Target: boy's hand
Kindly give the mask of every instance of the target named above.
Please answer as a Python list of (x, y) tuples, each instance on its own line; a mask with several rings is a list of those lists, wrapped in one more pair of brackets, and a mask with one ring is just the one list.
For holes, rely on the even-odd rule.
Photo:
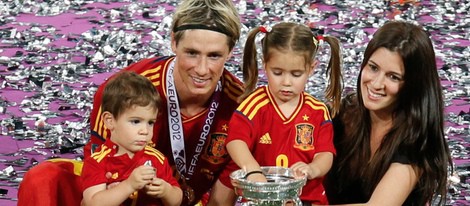
[(142, 189), (146, 185), (152, 182), (152, 181), (155, 177), (156, 173), (154, 168), (151, 166), (142, 165), (134, 169), (133, 171), (127, 180), (124, 180), (129, 183), (133, 189), (138, 190)]
[(169, 183), (162, 179), (158, 178), (154, 178), (151, 182), (150, 184), (145, 185), (145, 188), (146, 194), (155, 198), (162, 198), (166, 196), (167, 191), (172, 187)]

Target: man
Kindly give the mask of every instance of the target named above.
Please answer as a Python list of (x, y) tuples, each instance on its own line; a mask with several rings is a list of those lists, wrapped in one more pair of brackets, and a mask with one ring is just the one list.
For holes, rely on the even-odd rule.
[[(171, 47), (176, 56), (170, 57), (159, 57), (143, 60), (124, 69), (134, 71), (150, 79), (155, 87), (162, 96), (163, 102), (162, 113), (158, 116), (154, 129), (154, 136), (152, 140), (158, 150), (166, 155), (183, 190), (183, 205), (201, 204), (200, 200), (210, 189), (228, 160), (228, 156), (223, 145), (226, 137), (228, 121), (238, 104), (237, 99), (243, 92), (242, 83), (233, 75), (224, 68), (224, 64), (231, 57), (232, 51), (240, 35), (240, 19), (232, 1), (224, 0), (188, 0), (181, 3), (174, 13), (171, 36)], [(81, 190), (77, 180), (81, 170), (81, 162), (75, 162), (55, 160), (55, 162), (44, 162), (33, 168), (26, 174), (19, 188), (18, 205), (37, 205), (38, 203), (52, 205), (79, 205), (81, 200)], [(95, 97), (90, 126), (92, 131), (90, 142), (85, 146), (84, 155), (89, 156), (93, 150), (101, 145), (110, 135), (109, 131), (104, 127), (100, 118), (101, 110), (101, 94), (105, 83), (99, 87)], [(67, 181), (67, 188), (61, 188)], [(60, 187), (62, 195), (57, 195)]]

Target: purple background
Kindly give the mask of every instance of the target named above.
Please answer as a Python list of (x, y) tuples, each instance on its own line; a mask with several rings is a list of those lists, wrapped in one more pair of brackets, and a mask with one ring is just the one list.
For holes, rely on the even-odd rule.
[[(39, 146), (46, 140), (57, 142), (57, 137), (37, 135), (34, 116), (44, 111), (57, 112), (61, 116), (48, 118), (46, 122), (50, 126), (70, 127), (70, 123), (85, 123), (90, 109), (91, 96), (80, 99), (78, 94), (70, 97), (76, 101), (69, 102), (65, 94), (49, 100), (44, 107), (36, 111), (25, 111), (26, 106), (20, 104), (25, 100), (38, 99), (37, 95), (51, 97), (50, 91), (44, 91), (40, 88), (26, 89), (29, 78), (20, 78), (20, 70), (34, 74), (43, 74), (50, 75), (53, 89), (60, 93), (64, 92), (63, 85), (68, 85), (75, 92), (79, 94), (85, 93), (101, 83), (121, 66), (114, 67), (101, 60), (93, 64), (101, 68), (89, 73), (80, 73), (79, 78), (62, 79), (56, 74), (50, 72), (53, 65), (85, 65), (86, 55), (91, 56), (103, 48), (103, 44), (94, 46), (91, 50), (84, 52), (80, 43), (87, 42), (82, 40), (78, 43), (67, 38), (72, 37), (83, 39), (82, 33), (95, 29), (106, 31), (121, 30), (141, 37), (138, 47), (143, 46), (139, 52), (151, 51), (140, 55), (137, 59), (151, 56), (155, 54), (148, 46), (154, 43), (150, 33), (153, 29), (129, 29), (141, 24), (135, 21), (142, 20), (156, 26), (161, 25), (165, 16), (171, 16), (176, 1), (139, 1), (135, 2), (116, 2), (88, 3), (67, 7), (56, 14), (46, 16), (39, 14), (41, 9), (60, 7), (43, 2), (22, 6), (33, 10), (24, 10), (7, 7), (0, 8), (0, 41), (0, 57), (13, 58), (17, 52), (21, 52), (20, 59), (30, 54), (46, 58), (43, 62), (30, 64), (20, 60), (22, 68), (12, 69), (9, 61), (0, 64), (0, 106), (7, 110), (0, 114), (1, 123), (18, 116), (25, 125), (24, 131), (29, 131), (41, 139), (26, 138), (19, 141), (16, 135), (7, 132), (6, 126), (1, 126), (0, 142), (0, 169), (4, 174), (0, 180), (0, 188), (8, 190), (7, 194), (0, 197), (0, 205), (16, 205), (18, 181), (34, 162), (41, 162), (52, 157), (76, 158), (81, 156), (81, 150), (63, 154), (51, 152), (61, 147), (56, 145), (49, 148)], [(361, 1), (341, 1), (337, 5), (327, 1), (308, 1), (301, 5), (295, 5), (294, 1), (265, 1), (264, 5), (257, 1), (249, 1), (244, 13), (243, 1), (236, 1), (246, 28), (241, 32), (245, 35), (249, 28), (266, 23), (265, 8), (270, 8), (269, 21), (290, 20), (298, 21), (308, 19), (317, 27), (324, 27), (327, 34), (342, 37), (344, 56), (351, 59), (345, 59), (346, 85), (353, 86), (362, 54), (355, 49), (363, 50), (369, 36), (378, 28), (374, 23), (383, 23), (386, 19), (399, 18), (414, 20), (428, 28), (434, 42), (446, 101), (447, 131), (449, 142), (458, 171), (463, 172), (468, 169), (469, 127), (469, 115), (470, 111), (468, 86), (470, 81), (468, 70), (469, 63), (469, 26), (462, 21), (469, 18), (468, 12), (458, 10), (468, 8), (468, 3), (428, 1), (402, 5), (379, 2), (365, 3)], [(13, 31), (22, 35), (33, 35), (32, 40), (45, 37), (51, 40), (45, 51), (31, 49), (24, 45), (18, 45), (11, 42), (22, 42), (20, 38), (11, 38)], [(454, 189), (450, 194), (452, 199), (450, 205), (470, 205), (464, 198), (469, 196), (468, 187), (453, 183)], [(10, 161), (26, 157), (26, 164), (13, 167), (17, 175), (5, 174)], [(158, 33), (163, 37), (162, 44), (157, 46), (163, 51), (168, 49), (168, 30), (164, 27)], [(149, 19), (142, 18), (142, 13), (147, 10), (154, 12), (161, 7), (165, 8), (163, 13)], [(60, 105), (73, 105), (78, 102), (88, 103), (85, 107), (59, 110)], [(237, 68), (237, 62), (240, 62), (240, 45), (237, 46), (231, 67)], [(34, 151), (22, 152), (16, 156), (6, 155), (36, 146), (44, 155)], [(115, 18), (108, 18), (112, 9), (121, 15)], [(38, 25), (43, 32), (32, 33), (31, 28)], [(298, 8), (313, 14), (301, 15)], [(53, 34), (46, 32), (46, 28), (55, 28)], [(79, 130), (87, 134), (88, 128), (84, 127)], [(114, 56), (107, 56), (108, 59), (119, 59)], [(11, 6), (12, 2), (2, 3)], [(110, 42), (111, 46), (119, 42)], [(65, 53), (70, 56), (62, 58)], [(12, 21), (4, 20), (12, 17)], [(313, 85), (319, 83), (312, 80)], [(311, 93), (318, 92), (313, 89)]]

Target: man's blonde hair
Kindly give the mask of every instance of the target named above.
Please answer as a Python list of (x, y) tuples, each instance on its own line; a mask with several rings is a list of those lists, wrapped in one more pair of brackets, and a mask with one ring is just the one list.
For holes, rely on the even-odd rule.
[(174, 34), (174, 40), (177, 44), (184, 34), (184, 30), (180, 31), (176, 31), (178, 27), (185, 25), (203, 25), (207, 27), (211, 27), (221, 31), (228, 36), (228, 45), (230, 50), (232, 50), (239, 39), (241, 26), (239, 15), (231, 0), (185, 0), (177, 7), (173, 16), (173, 20), (171, 30), (176, 32)]

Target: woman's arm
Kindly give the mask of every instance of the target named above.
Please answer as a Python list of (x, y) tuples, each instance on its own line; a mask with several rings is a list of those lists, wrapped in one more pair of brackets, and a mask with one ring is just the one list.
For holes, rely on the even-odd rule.
[(393, 206), (398, 205), (402, 205), (409, 195), (417, 183), (418, 179), (418, 176), (412, 166), (408, 164), (392, 163), (387, 171), (375, 189), (371, 197), (367, 203), (363, 204), (350, 204), (353, 205), (381, 205), (386, 206), (388, 205)]
[(375, 189), (368, 203), (370, 205), (402, 205), (409, 195), (417, 183), (418, 179), (418, 176), (412, 166), (408, 164), (392, 163), (387, 171)]

